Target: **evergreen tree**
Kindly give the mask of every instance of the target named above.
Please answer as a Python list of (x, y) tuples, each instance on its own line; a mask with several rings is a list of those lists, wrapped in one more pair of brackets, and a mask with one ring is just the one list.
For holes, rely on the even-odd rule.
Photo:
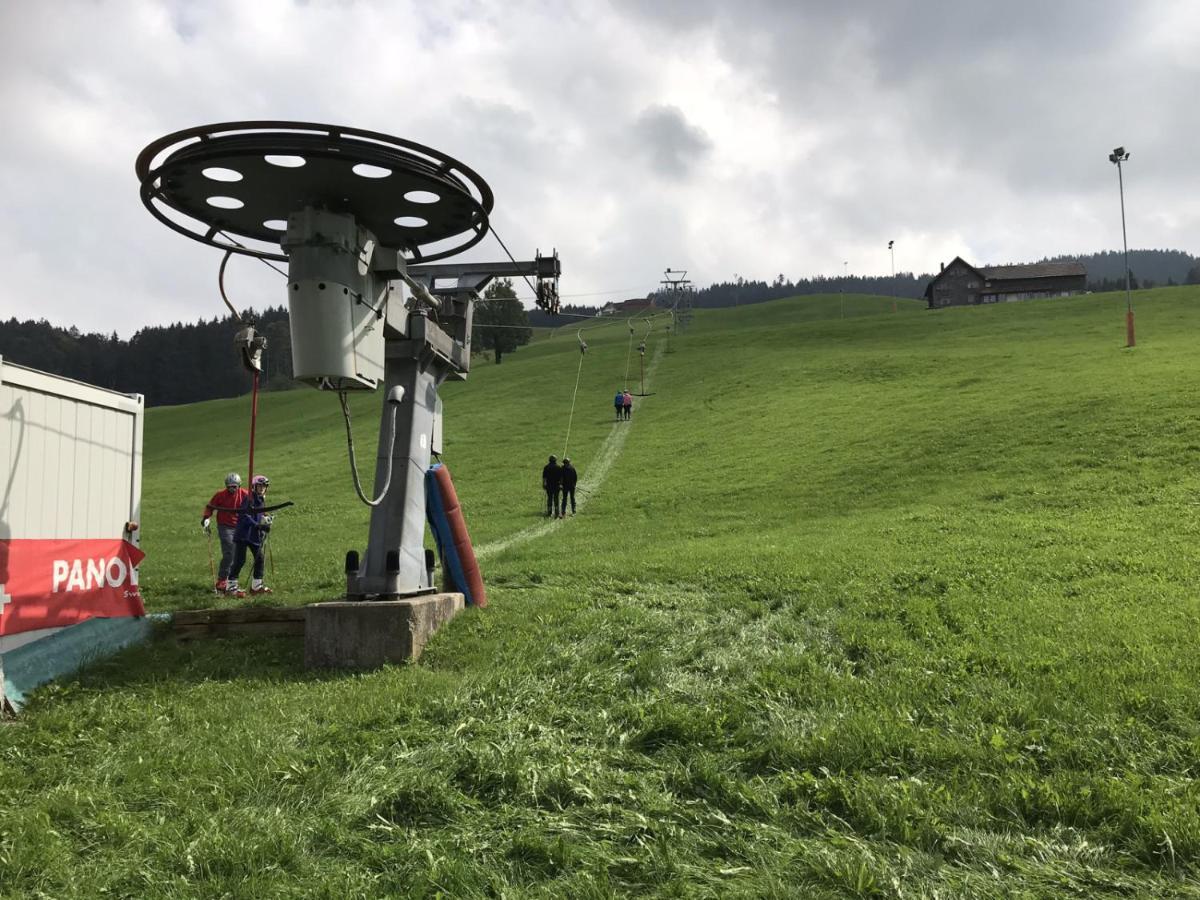
[(472, 351), (493, 350), (496, 364), (500, 363), (504, 354), (514, 352), (520, 346), (528, 343), (533, 338), (527, 314), (517, 297), (509, 279), (494, 280), (485, 291), (482, 299), (475, 304), (472, 333)]

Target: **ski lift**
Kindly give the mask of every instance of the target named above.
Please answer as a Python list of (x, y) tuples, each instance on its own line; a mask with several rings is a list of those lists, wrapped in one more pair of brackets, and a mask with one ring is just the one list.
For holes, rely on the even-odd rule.
[(244, 367), (249, 372), (256, 374), (261, 372), (262, 353), (267, 348), (267, 340), (265, 336), (258, 333), (252, 325), (247, 325), (235, 334), (234, 343)]
[[(555, 274), (548, 276), (538, 275), (535, 296), (536, 305), (552, 315), (557, 315), (560, 309), (558, 285), (558, 275), (557, 250), (553, 254), (554, 264), (552, 269)], [(538, 250), (535, 257), (536, 267), (540, 274), (544, 267), (540, 264), (543, 258)]]

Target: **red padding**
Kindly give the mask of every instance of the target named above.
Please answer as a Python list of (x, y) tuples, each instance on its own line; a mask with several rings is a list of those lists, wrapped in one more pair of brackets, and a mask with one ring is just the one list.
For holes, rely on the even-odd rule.
[(487, 600), (483, 580), (453, 483), (447, 466), (443, 464), (433, 471), (445, 509), (445, 515), (460, 562), (464, 577), (474, 599), (474, 605), (486, 608)]

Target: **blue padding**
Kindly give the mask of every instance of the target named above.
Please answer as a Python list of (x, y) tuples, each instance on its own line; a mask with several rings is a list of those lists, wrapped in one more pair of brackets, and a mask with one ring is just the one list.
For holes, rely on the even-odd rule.
[(473, 604), (474, 600), (467, 584), (463, 567), (454, 542), (439, 485), (434, 473), (442, 465), (436, 462), (426, 471), (426, 507), (427, 519), (434, 537), (442, 564), (454, 588), (464, 594), (468, 603)]
[(148, 638), (152, 630), (151, 617), (93, 618), (65, 628), (47, 636), (0, 654), (0, 670), (3, 674), (3, 697), (16, 711), (24, 704), (28, 694), (40, 685), (76, 671), (81, 667)]

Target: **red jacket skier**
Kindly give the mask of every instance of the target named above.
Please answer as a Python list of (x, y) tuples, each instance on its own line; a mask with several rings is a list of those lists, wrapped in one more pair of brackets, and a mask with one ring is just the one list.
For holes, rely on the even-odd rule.
[(223, 594), (228, 589), (228, 577), (235, 553), (234, 535), (240, 510), (250, 496), (250, 491), (241, 487), (241, 479), (239, 473), (231, 472), (225, 478), (225, 488), (213, 495), (204, 508), (201, 524), (206, 533), (210, 533), (210, 519), (215, 511), (217, 518), (217, 529), (221, 547), (221, 560), (215, 590)]

